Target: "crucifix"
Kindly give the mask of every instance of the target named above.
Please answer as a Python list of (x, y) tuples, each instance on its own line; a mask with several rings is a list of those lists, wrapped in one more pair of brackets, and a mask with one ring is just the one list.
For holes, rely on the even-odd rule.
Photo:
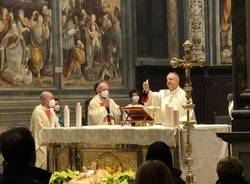
[(192, 55), (193, 45), (191, 41), (187, 40), (186, 40), (183, 45), (184, 49), (184, 55), (183, 59), (179, 59), (174, 57), (170, 62), (173, 67), (173, 68), (180, 67), (184, 68), (186, 81), (185, 82), (184, 89), (186, 93), (186, 98), (187, 100), (185, 106), (184, 104), (184, 109), (188, 110), (187, 111), (187, 120), (184, 124), (183, 128), (187, 130), (187, 141), (185, 147), (185, 163), (187, 167), (186, 178), (186, 183), (189, 184), (194, 184), (194, 177), (192, 171), (192, 161), (193, 163), (192, 156), (192, 145), (190, 141), (190, 132), (194, 127), (194, 122), (190, 122), (190, 111), (193, 110), (195, 105), (192, 102), (191, 94), (192, 92), (191, 71), (191, 69), (195, 63), (195, 65), (203, 66), (204, 63), (205, 65), (206, 60), (202, 57), (198, 57), (197, 56), (195, 60), (192, 59)]

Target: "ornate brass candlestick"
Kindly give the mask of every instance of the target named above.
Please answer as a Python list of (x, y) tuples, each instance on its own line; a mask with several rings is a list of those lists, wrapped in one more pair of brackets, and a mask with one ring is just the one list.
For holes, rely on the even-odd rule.
[(183, 108), (187, 110), (187, 120), (188, 121), (184, 122), (184, 127), (187, 131), (187, 141), (185, 147), (185, 154), (186, 152), (185, 159), (185, 163), (187, 167), (186, 178), (186, 183), (189, 184), (193, 184), (194, 182), (194, 178), (192, 172), (192, 161), (193, 163), (192, 156), (192, 145), (190, 142), (190, 130), (194, 128), (193, 124), (195, 123), (190, 121), (190, 111), (193, 110), (195, 105), (193, 104), (192, 103), (191, 95), (192, 89), (191, 75), (190, 71), (194, 63), (200, 66), (201, 66), (205, 63), (205, 59), (202, 57), (197, 57), (197, 59), (196, 60), (192, 60), (192, 53), (193, 45), (191, 41), (187, 40), (183, 45), (185, 54), (183, 59), (174, 58), (171, 60), (171, 64), (174, 68), (179, 67), (181, 67), (185, 69), (185, 74), (186, 80), (185, 84), (184, 89), (186, 93), (186, 97), (187, 101)]

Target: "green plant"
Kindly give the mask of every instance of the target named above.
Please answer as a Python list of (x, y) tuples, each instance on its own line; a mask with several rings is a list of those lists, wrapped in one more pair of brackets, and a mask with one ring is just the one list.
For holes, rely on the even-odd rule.
[(67, 184), (67, 182), (76, 177), (79, 175), (79, 171), (65, 170), (67, 171), (63, 171), (59, 172), (57, 171), (53, 173), (50, 179), (50, 183), (48, 184)]
[(99, 183), (102, 184), (129, 184), (133, 183), (133, 182), (135, 178), (135, 173), (132, 171), (127, 171), (125, 172), (118, 172), (108, 176), (102, 179), (103, 180)]

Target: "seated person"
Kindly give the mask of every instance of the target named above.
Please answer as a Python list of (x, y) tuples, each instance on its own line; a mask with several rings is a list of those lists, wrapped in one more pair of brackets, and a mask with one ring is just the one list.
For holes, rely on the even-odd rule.
[(54, 98), (55, 102), (55, 105), (54, 110), (58, 118), (59, 125), (60, 127), (64, 127), (64, 118), (62, 114), (59, 112), (61, 112), (61, 108), (60, 101), (58, 98)]
[(227, 157), (223, 159), (222, 159), (217, 163), (217, 167), (216, 170), (219, 178), (216, 182), (216, 184), (248, 184), (248, 183), (243, 177), (243, 167), (240, 161), (240, 160), (235, 157)]
[(173, 164), (171, 152), (169, 146), (163, 142), (159, 141), (157, 142), (155, 142), (150, 145), (149, 144), (148, 150), (146, 156), (146, 160), (159, 160), (166, 164), (170, 170), (175, 184), (185, 184), (185, 180), (184, 182), (181, 178), (181, 174), (182, 172), (180, 170), (173, 167)]
[(136, 173), (135, 180), (134, 184), (174, 184), (173, 177), (172, 179), (171, 173), (168, 167), (162, 161), (156, 160), (150, 160), (145, 162), (139, 167), (139, 168)]
[[(186, 93), (179, 85), (180, 79), (178, 74), (174, 72), (171, 72), (167, 75), (166, 80), (166, 84), (168, 88), (169, 89), (163, 89), (158, 92), (152, 92), (150, 89), (148, 80), (147, 80), (143, 83), (143, 87), (142, 100), (145, 106), (156, 106), (160, 107), (160, 113), (158, 119), (159, 122), (165, 121), (164, 116), (165, 118), (166, 108), (166, 104), (170, 107), (175, 108), (179, 111), (179, 120), (182, 121), (187, 121), (187, 110), (185, 110), (183, 106), (186, 104)], [(193, 109), (190, 113), (190, 120), (195, 121), (196, 121), (195, 115)]]
[(98, 84), (97, 91), (98, 93), (92, 98), (89, 104), (88, 109), (88, 124), (91, 125), (110, 125), (115, 124), (115, 119), (116, 117), (120, 117), (121, 113), (120, 111), (120, 107), (115, 103), (113, 99), (109, 97), (109, 85), (105, 82), (101, 82)]
[(36, 154), (35, 149), (35, 143), (30, 131), (22, 126), (18, 128), (14, 128), (5, 132), (0, 135), (0, 146), (2, 155), (4, 159), (3, 166), (3, 172), (0, 178), (0, 183), (3, 184), (48, 184), (51, 176), (51, 173), (45, 170), (35, 167)]

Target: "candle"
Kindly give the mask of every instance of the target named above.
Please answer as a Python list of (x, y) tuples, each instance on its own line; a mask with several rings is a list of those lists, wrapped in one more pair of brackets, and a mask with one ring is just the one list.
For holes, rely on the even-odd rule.
[(49, 110), (50, 116), (50, 127), (53, 128), (55, 127), (56, 123), (56, 118), (55, 113), (53, 109), (54, 108), (50, 108)]
[(173, 112), (174, 126), (177, 127), (179, 126), (179, 111), (176, 109), (175, 108)]
[(167, 126), (172, 127), (173, 125), (173, 107), (169, 106), (165, 107), (167, 108), (166, 112), (167, 110), (166, 116), (167, 114), (167, 118), (165, 119), (167, 119), (166, 124), (167, 122)]
[(80, 103), (81, 102), (77, 102), (76, 107), (76, 127), (81, 127), (82, 125), (82, 107)]
[(69, 127), (70, 125), (70, 110), (68, 106), (66, 105), (64, 108), (64, 127)]

